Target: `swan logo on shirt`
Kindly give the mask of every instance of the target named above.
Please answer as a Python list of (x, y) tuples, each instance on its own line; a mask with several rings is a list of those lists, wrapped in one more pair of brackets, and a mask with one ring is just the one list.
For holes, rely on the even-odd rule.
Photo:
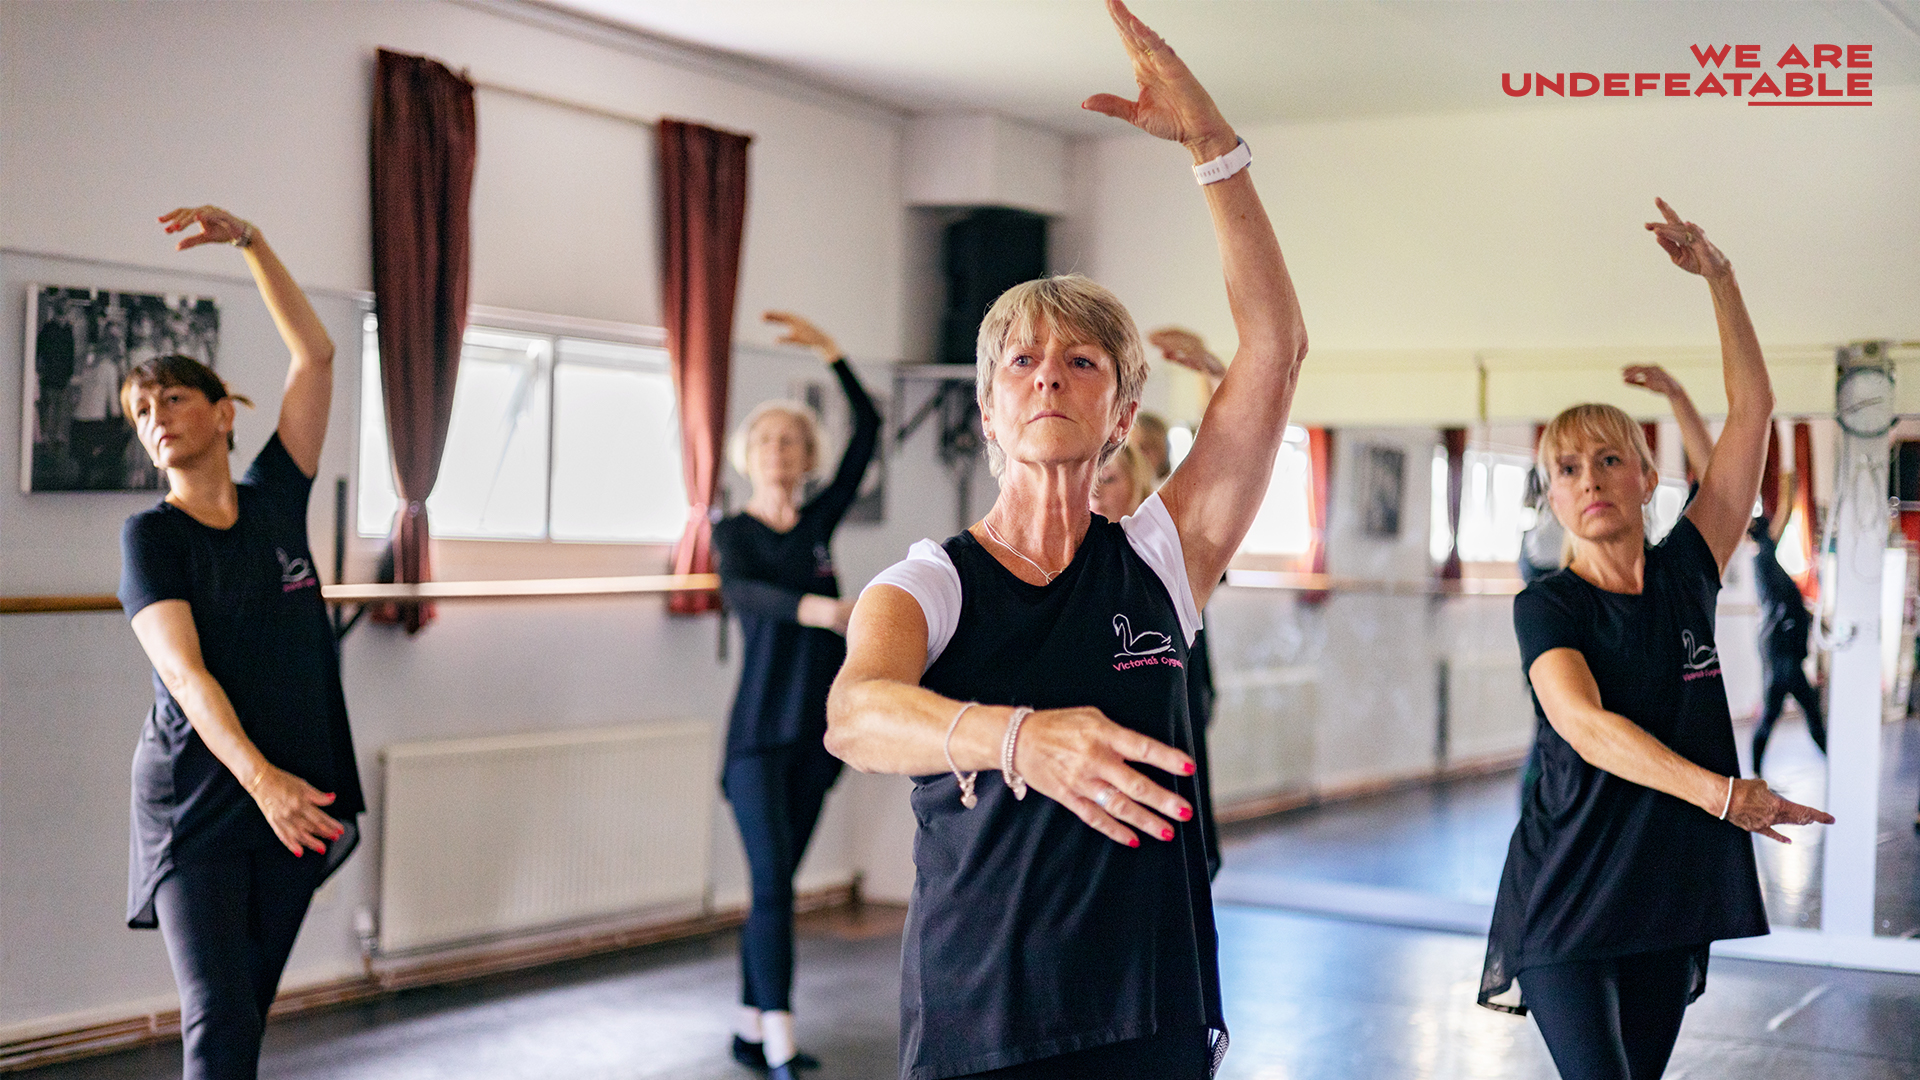
[(281, 567), (281, 579), (284, 592), (291, 592), (304, 588), (317, 586), (318, 582), (309, 562), (305, 557), (289, 557), (281, 548), (276, 548), (276, 555)]
[(1684, 656), (1682, 665), (1684, 673), (1683, 680), (1687, 681), (1721, 675), (1717, 650), (1713, 645), (1700, 642), (1691, 630), (1683, 629), (1681, 634)]
[(1149, 629), (1135, 632), (1126, 614), (1115, 614), (1110, 623), (1119, 640), (1120, 650), (1114, 654), (1115, 670), (1126, 670), (1137, 667), (1161, 664), (1172, 666), (1183, 666), (1177, 657), (1166, 655), (1174, 650), (1173, 639), (1165, 633)]

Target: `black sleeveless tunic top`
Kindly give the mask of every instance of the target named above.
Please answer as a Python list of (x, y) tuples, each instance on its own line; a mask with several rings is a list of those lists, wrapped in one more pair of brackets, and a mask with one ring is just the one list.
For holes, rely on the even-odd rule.
[[(928, 1080), (986, 1071), (1159, 1033), (1207, 1027), (1224, 1033), (1203, 821), (1176, 822), (1170, 843), (1143, 835), (1139, 849), (1124, 847), (1094, 831), (1063, 806), (1037, 793), (1017, 802), (996, 772), (980, 775), (976, 809), (963, 809), (952, 774), (916, 776), (912, 804), (918, 825), (914, 855), (918, 872), (903, 942), (901, 1077)], [(1071, 565), (1044, 588), (1020, 581), (964, 532), (943, 544), (961, 580), (962, 610), (952, 639), (922, 678), (922, 686), (962, 701), (1037, 708), (1095, 706), (1112, 720), (1188, 752), (1195, 748), (1187, 712), (1187, 646), (1168, 587), (1132, 548), (1122, 527), (1096, 515)], [(1146, 776), (1199, 806), (1195, 780), (1134, 763)]]

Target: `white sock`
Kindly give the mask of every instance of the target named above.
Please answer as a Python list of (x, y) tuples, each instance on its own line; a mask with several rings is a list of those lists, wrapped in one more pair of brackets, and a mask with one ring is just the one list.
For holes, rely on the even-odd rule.
[(763, 1042), (762, 1011), (748, 1006), (740, 1006), (735, 1020), (735, 1033), (745, 1041), (753, 1043)]
[(793, 1033), (793, 1020), (791, 1012), (770, 1010), (761, 1014), (764, 1037), (764, 1054), (769, 1067), (775, 1067), (786, 1063), (794, 1057), (797, 1051)]

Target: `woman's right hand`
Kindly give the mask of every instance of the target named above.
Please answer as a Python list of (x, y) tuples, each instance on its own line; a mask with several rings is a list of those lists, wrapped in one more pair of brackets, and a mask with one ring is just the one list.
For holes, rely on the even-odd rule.
[(785, 332), (777, 340), (778, 344), (797, 345), (812, 349), (827, 363), (831, 363), (843, 355), (834, 339), (802, 316), (789, 312), (771, 310), (763, 313), (763, 321), (785, 327)]
[(302, 855), (307, 848), (324, 854), (328, 842), (339, 839), (345, 832), (344, 826), (322, 809), (335, 801), (335, 794), (321, 792), (297, 776), (269, 764), (263, 764), (248, 790), (277, 837), (296, 856)]
[(1039, 710), (1027, 717), (1018, 731), (1014, 767), (1029, 786), (1066, 807), (1091, 827), (1119, 843), (1138, 848), (1140, 841), (1136, 829), (1161, 841), (1172, 840), (1174, 831), (1167, 818), (1190, 821), (1194, 812), (1188, 802), (1131, 767), (1130, 762), (1140, 762), (1175, 775), (1191, 775), (1197, 770), (1193, 759), (1174, 748), (1114, 722), (1092, 707)]
[(1159, 349), (1167, 361), (1217, 380), (1224, 377), (1226, 370), (1225, 365), (1207, 349), (1202, 339), (1194, 332), (1177, 327), (1169, 326), (1156, 329), (1147, 335), (1147, 340)]
[(158, 220), (164, 225), (164, 231), (171, 234), (197, 224), (202, 230), (181, 238), (176, 245), (178, 251), (209, 243), (234, 243), (250, 235), (251, 226), (246, 221), (216, 206), (206, 205), (193, 208), (179, 208), (159, 216)]
[(1155, 137), (1184, 144), (1193, 153), (1196, 163), (1207, 161), (1233, 150), (1239, 140), (1203, 86), (1167, 43), (1128, 10), (1121, 0), (1108, 0), (1107, 5), (1131, 62), (1139, 93), (1137, 100), (1106, 93), (1096, 94), (1083, 101), (1082, 108), (1122, 119)]
[(1783, 843), (1792, 843), (1788, 838), (1774, 830), (1773, 825), (1833, 824), (1836, 819), (1823, 811), (1789, 801), (1772, 792), (1764, 779), (1734, 779), (1726, 820), (1749, 832), (1757, 833)]

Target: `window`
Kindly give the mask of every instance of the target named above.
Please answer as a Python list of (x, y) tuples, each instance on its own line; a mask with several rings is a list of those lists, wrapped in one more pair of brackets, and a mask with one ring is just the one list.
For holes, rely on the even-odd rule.
[(1265, 498), (1241, 546), (1241, 553), (1260, 555), (1303, 555), (1310, 550), (1312, 535), (1309, 509), (1310, 465), (1307, 430), (1290, 424), (1279, 449)]
[[(663, 348), (475, 325), (466, 331), (448, 438), (437, 483), (427, 502), (434, 535), (451, 538), (612, 542), (672, 542), (680, 536), (687, 514), (674, 395)], [(364, 320), (358, 530), (362, 536), (387, 536), (399, 505), (393, 484), (373, 315)]]

